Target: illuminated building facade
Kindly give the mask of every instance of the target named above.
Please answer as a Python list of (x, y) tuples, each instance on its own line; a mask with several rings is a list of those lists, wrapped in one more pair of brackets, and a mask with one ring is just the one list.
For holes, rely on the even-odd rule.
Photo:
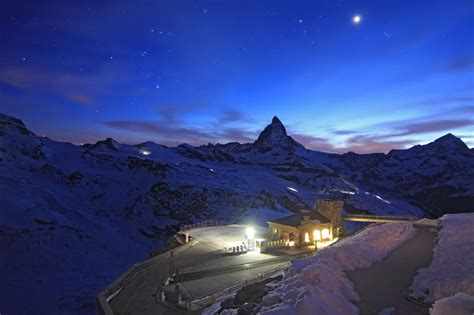
[(317, 242), (323, 242), (330, 241), (339, 236), (341, 232), (342, 222), (342, 211), (344, 202), (339, 200), (318, 200), (315, 205), (315, 210), (303, 210), (299, 213), (278, 219), (268, 221), (269, 231), (269, 241), (282, 241), (287, 246), (301, 246), (313, 244)]

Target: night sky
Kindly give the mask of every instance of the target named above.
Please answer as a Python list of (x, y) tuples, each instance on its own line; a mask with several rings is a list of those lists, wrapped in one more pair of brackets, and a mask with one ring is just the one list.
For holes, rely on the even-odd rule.
[[(149, 140), (168, 145), (186, 142), (195, 145), (228, 141), (252, 142), (276, 114), (287, 127), (289, 133), (308, 148), (330, 152), (381, 152), (431, 141), (449, 132), (461, 137), (471, 148), (474, 144), (474, 1), (407, 1), (227, 1), (112, 1), (98, 5), (99, 1), (56, 1), (18, 2), (2, 3), (0, 14), (0, 111), (20, 118), (37, 134), (75, 143), (92, 142), (109, 137), (125, 143), (137, 143)], [(361, 19), (358, 24), (353, 21), (357, 14)]]

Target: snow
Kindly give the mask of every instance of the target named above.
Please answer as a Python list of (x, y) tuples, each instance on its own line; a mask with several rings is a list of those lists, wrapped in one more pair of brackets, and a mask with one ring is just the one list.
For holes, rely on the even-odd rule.
[(395, 308), (394, 306), (391, 306), (387, 307), (381, 310), (377, 315), (389, 315), (393, 314), (394, 310), (395, 312)]
[(221, 308), (221, 302), (225, 300), (231, 298), (235, 296), (235, 293), (231, 293), (233, 294), (226, 295), (220, 298), (219, 301), (205, 308), (201, 313), (201, 315), (212, 315), (217, 314), (217, 313)]
[(414, 280), (411, 290), (411, 295), (417, 298), (421, 298), (428, 302), (432, 303), (436, 301), (453, 295), (460, 292), (474, 296), (474, 213), (468, 213), (466, 214), (448, 214), (440, 218), (441, 231), (439, 231), (437, 244), (434, 250), (434, 255), (431, 263), (428, 267), (421, 270)]
[[(249, 226), (245, 225), (225, 225), (223, 226), (215, 226), (211, 227), (201, 228), (192, 229), (188, 231), (189, 235), (193, 237), (196, 240), (205, 242), (209, 242), (217, 244), (223, 247), (230, 247), (239, 245), (246, 241), (246, 231)], [(254, 239), (266, 238), (267, 230), (266, 228), (258, 226), (251, 226), (255, 231)]]
[[(15, 313), (17, 305), (27, 291), (31, 297), (23, 311), (31, 313), (93, 313), (95, 309), (95, 295), (136, 262), (144, 259), (183, 224), (213, 219), (252, 225), (264, 225), (267, 220), (284, 216), (300, 209), (312, 207), (316, 199), (327, 198), (334, 193), (346, 192), (346, 205), (376, 214), (404, 214), (423, 215), (422, 210), (410, 204), (400, 193), (399, 183), (410, 185), (420, 178), (420, 169), (436, 180), (429, 187), (443, 183), (445, 176), (437, 174), (449, 169), (449, 185), (468, 188), (457, 191), (471, 197), (473, 190), (472, 153), (452, 154), (438, 159), (433, 148), (398, 151), (390, 155), (361, 156), (352, 154), (357, 163), (353, 165), (343, 156), (307, 150), (288, 136), (284, 127), (276, 118), (255, 144), (233, 143), (222, 145), (168, 147), (151, 142), (134, 145), (121, 144), (112, 139), (79, 146), (36, 136), (18, 119), (0, 113), (0, 184), (2, 211), (0, 218), (0, 277), (8, 289), (3, 295), (2, 313)], [(425, 186), (414, 183), (410, 194)], [(421, 165), (428, 155), (428, 169)], [(381, 196), (392, 204), (388, 204), (373, 195)], [(453, 171), (450, 165), (459, 167)]]
[(470, 315), (474, 314), (474, 297), (463, 293), (458, 293), (453, 296), (444, 298), (435, 302), (432, 309), (430, 309), (430, 315)]
[(343, 240), (309, 258), (293, 260), (291, 266), (286, 273), (281, 286), (266, 296), (261, 303), (263, 314), (358, 314), (358, 309), (353, 303), (359, 299), (358, 295), (353, 289), (353, 285), (343, 272), (361, 268), (368, 268), (374, 263), (381, 260), (397, 247), (410, 238), (414, 236), (415, 230), (410, 222), (398, 222), (371, 226), (352, 237)]

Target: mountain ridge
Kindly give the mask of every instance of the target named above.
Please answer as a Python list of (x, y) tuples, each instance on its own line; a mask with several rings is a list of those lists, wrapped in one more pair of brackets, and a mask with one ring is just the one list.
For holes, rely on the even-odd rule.
[[(0, 184), (3, 193), (1, 201), (3, 214), (0, 218), (1, 260), (6, 262), (0, 273), (6, 284), (17, 284), (5, 296), (6, 302), (25, 293), (14, 288), (28, 288), (32, 291), (52, 292), (41, 296), (33, 295), (24, 312), (47, 313), (60, 305), (59, 313), (76, 313), (79, 308), (94, 311), (94, 300), (87, 299), (108, 282), (161, 244), (182, 225), (210, 218), (256, 224), (313, 206), (316, 199), (335, 197), (345, 201), (345, 211), (351, 213), (400, 214), (419, 216), (438, 216), (443, 213), (474, 211), (471, 206), (474, 202), (474, 151), (461, 149), (457, 140), (449, 136), (440, 140), (436, 145), (417, 146), (387, 154), (382, 153), (365, 155), (355, 153), (335, 154), (308, 150), (288, 136), (284, 126), (276, 116), (255, 142), (246, 144), (234, 143), (205, 145), (197, 147), (184, 144), (173, 148), (150, 142), (132, 145), (120, 143), (110, 138), (82, 145), (59, 142), (34, 134), (18, 119), (0, 113)], [(64, 276), (71, 280), (71, 287), (61, 287)], [(14, 306), (5, 305), (5, 311), (14, 310)], [(34, 271), (41, 265), (41, 274)]]

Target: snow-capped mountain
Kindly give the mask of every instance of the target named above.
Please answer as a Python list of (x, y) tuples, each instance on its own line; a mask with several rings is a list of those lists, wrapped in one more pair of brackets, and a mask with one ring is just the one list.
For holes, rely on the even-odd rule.
[(138, 260), (143, 259), (183, 224), (211, 218), (233, 221), (261, 222), (312, 206), (316, 199), (337, 196), (345, 199), (347, 212), (397, 213), (421, 216), (443, 212), (474, 210), (474, 152), (455, 136), (448, 135), (429, 144), (383, 154), (360, 155), (353, 153), (338, 155), (308, 150), (289, 136), (280, 120), (276, 116), (254, 143), (243, 144), (235, 143), (208, 145), (197, 147), (185, 144), (173, 148), (150, 142), (133, 145), (121, 144), (110, 138), (96, 143), (78, 146), (41, 137), (28, 130), (21, 120), (0, 113), (0, 183), (1, 193), (0, 242), (0, 274), (4, 282), (0, 312), (18, 313), (18, 302), (28, 296), (28, 303), (22, 306), (26, 313), (94, 312), (94, 297), (99, 290)]

